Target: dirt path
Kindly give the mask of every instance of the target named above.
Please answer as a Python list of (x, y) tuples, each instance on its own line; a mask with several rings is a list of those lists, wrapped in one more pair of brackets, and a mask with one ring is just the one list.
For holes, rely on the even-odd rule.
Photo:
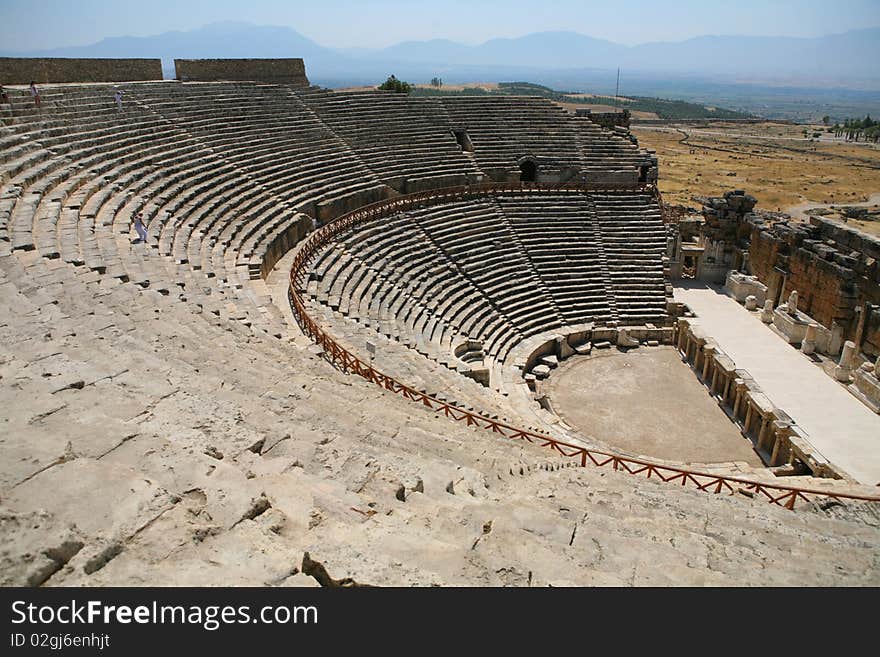
[[(880, 169), (872, 160), (854, 156), (805, 148), (798, 148), (781, 145), (783, 141), (801, 142), (805, 144), (814, 143), (807, 139), (796, 137), (757, 135), (735, 133), (688, 128), (687, 130), (679, 126), (662, 127), (650, 126), (641, 126), (633, 124), (636, 129), (678, 133), (681, 137), (678, 143), (691, 148), (742, 155), (744, 151), (735, 149), (737, 145), (743, 147), (766, 147), (760, 141), (775, 142), (775, 150), (787, 152), (802, 156), (809, 155), (826, 158), (833, 158), (852, 163), (852, 166), (871, 169)], [(736, 144), (728, 144), (729, 148), (695, 143), (688, 140), (701, 137), (722, 137), (734, 140)], [(774, 155), (770, 155), (751, 152), (748, 156), (771, 160), (779, 158)], [(851, 142), (826, 140), (818, 143), (826, 145), (852, 145)], [(868, 147), (877, 148), (872, 144), (864, 144)]]
[(807, 210), (832, 209), (839, 209), (845, 207), (870, 207), (876, 205), (880, 205), (880, 192), (870, 194), (866, 202), (853, 202), (824, 204), (807, 201), (787, 208), (786, 212), (795, 218), (804, 221), (808, 219)]

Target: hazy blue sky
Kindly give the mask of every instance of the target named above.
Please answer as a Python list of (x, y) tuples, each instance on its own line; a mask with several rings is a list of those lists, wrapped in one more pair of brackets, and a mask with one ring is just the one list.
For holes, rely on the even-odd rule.
[(358, 46), (383, 47), (404, 40), (447, 38), (468, 43), (478, 43), (494, 37), (513, 37), (537, 31), (569, 30), (630, 45), (650, 41), (674, 41), (707, 34), (815, 36), (880, 25), (880, 0), (435, 0), (406, 2), (397, 0), (137, 0), (0, 0), (0, 27), (4, 49), (21, 51), (92, 43), (106, 36), (145, 36), (172, 30), (187, 30), (215, 21), (234, 20), (260, 24), (289, 26), (322, 45), (334, 47)]

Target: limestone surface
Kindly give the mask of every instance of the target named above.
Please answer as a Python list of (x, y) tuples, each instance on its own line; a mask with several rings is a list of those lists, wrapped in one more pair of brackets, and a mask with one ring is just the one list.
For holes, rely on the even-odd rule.
[[(394, 194), (492, 174), (505, 181), (535, 131), (502, 119), (522, 115), (541, 127), (535, 147), (545, 177), (571, 164), (625, 183), (656, 163), (625, 136), (570, 118), (546, 101), (503, 99), (493, 109), (480, 99), (449, 102), (382, 100), (401, 127), (411, 115), (413, 132), (395, 136), (393, 158), (359, 138), (347, 110), (368, 107), (375, 94), (343, 96), (271, 83), (125, 84), (124, 108), (118, 108), (107, 85), (46, 86), (39, 108), (23, 89), (10, 90), (12, 105), (0, 111), (0, 584), (39, 586), (175, 585), (338, 586), (373, 585), (879, 585), (880, 515), (875, 504), (803, 504), (794, 512), (770, 505), (746, 489), (718, 496), (606, 469), (585, 468), (546, 449), (466, 426), (331, 366), (293, 321), (283, 283), (296, 242), (317, 223)], [(454, 406), (514, 420), (524, 416), (507, 398), (439, 362), (426, 369), (421, 354), (414, 349), (395, 374)], [(637, 266), (625, 262), (631, 222), (614, 220), (626, 210), (598, 197), (595, 211), (607, 239), (605, 257), (616, 258), (614, 314), (639, 316), (642, 291), (624, 286)], [(368, 341), (362, 331), (337, 336), (348, 344), (373, 344), (378, 361), (389, 351), (389, 308), (371, 300), (362, 312), (377, 320)], [(659, 254), (649, 255), (655, 266), (649, 295), (663, 316), (665, 288)], [(475, 157), (462, 152), (448, 127), (467, 118)], [(328, 291), (328, 310), (352, 297), (343, 278)], [(527, 209), (510, 204), (512, 224), (528, 229)], [(133, 219), (141, 214), (147, 234), (134, 239)], [(602, 354), (613, 351), (607, 336), (593, 344)], [(559, 279), (578, 301), (578, 281)]]

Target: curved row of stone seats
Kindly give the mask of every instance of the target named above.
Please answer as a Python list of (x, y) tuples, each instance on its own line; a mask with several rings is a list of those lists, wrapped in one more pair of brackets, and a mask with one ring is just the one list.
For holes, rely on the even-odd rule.
[(532, 197), (526, 196), (498, 196), (498, 203), (509, 222), (514, 235), (523, 245), (549, 299), (553, 300), (567, 324), (594, 322), (598, 325), (611, 323), (617, 319), (613, 293), (610, 289), (602, 238), (598, 231), (593, 203), (589, 195), (564, 195)]
[(513, 172), (519, 174), (519, 159), (528, 156), (538, 159), (542, 167), (561, 169), (577, 165), (582, 159), (575, 132), (564, 109), (545, 99), (534, 97), (473, 97), (442, 97), (442, 102), (455, 129), (466, 130), (473, 145), (473, 155), (479, 167), (493, 179), (504, 180)]
[(444, 106), (436, 99), (411, 97), (406, 94), (375, 91), (346, 92), (316, 89), (297, 93), (337, 135), (344, 139), (378, 176), (389, 185), (402, 192), (413, 192), (430, 187), (454, 186), (476, 181), (479, 173), (472, 162), (465, 156), (454, 136)]
[[(39, 214), (40, 204), (63, 204), (86, 184), (100, 180), (101, 201), (106, 200), (116, 179), (136, 174), (141, 166), (164, 156), (170, 146), (177, 143), (180, 133), (162, 122), (124, 121), (113, 109), (108, 116), (98, 116), (93, 111), (88, 121), (81, 113), (78, 121), (71, 111), (52, 112), (53, 107), (45, 102), (36, 119), (28, 124), (31, 134), (52, 151), (54, 157), (44, 164), (22, 172), (6, 184), (11, 187), (18, 187), (20, 191), (20, 210), (13, 218), (11, 239), (15, 248), (33, 249), (35, 238), (45, 248), (51, 248), (52, 235), (57, 227), (57, 213), (43, 217), (51, 220), (34, 225), (34, 215)], [(74, 210), (84, 205), (80, 194), (74, 198)], [(56, 257), (58, 252), (46, 252), (47, 257)], [(97, 215), (98, 202), (90, 216)], [(142, 145), (146, 138), (150, 146)]]
[[(373, 584), (408, 585), (529, 584), (525, 575), (510, 576), (511, 558), (518, 574), (533, 568), (537, 556), (548, 566), (531, 582), (544, 585), (876, 584), (877, 513), (867, 505), (805, 505), (793, 513), (741, 495), (711, 495), (605, 469), (560, 467), (562, 460), (537, 446), (470, 429), (385, 392), (356, 376), (343, 376), (308, 350), (295, 350), (164, 296), (31, 251), (0, 255), (0, 317), (4, 318), (0, 360), (5, 409), (0, 463), (4, 548), (6, 584), (75, 586), (303, 583), (300, 575), (290, 576), (290, 557), (307, 549), (333, 572)], [(42, 553), (70, 537), (83, 547), (63, 568), (51, 568)], [(482, 540), (469, 573), (460, 572), (487, 518), (496, 518), (492, 541)], [(400, 552), (376, 550), (376, 545), (400, 545), (419, 560), (401, 565)]]
[[(292, 350), (254, 331), (247, 318), (248, 286), (219, 285), (241, 270), (241, 257), (226, 260), (233, 247), (248, 250), (250, 221), (237, 226), (236, 208), (247, 206), (255, 221), (269, 211), (260, 198), (245, 196), (254, 181), (207, 149), (190, 132), (165, 132), (165, 156), (143, 148), (129, 154), (122, 142), (149, 119), (127, 109), (115, 139), (97, 135), (60, 138), (63, 157), (51, 152), (0, 183), (0, 216), (19, 219), (24, 239), (13, 252), (8, 230), (0, 240), (0, 375), (5, 383), (4, 435), (0, 442), (5, 556), (25, 583), (73, 585), (184, 583), (216, 583), (217, 563), (224, 564), (224, 583), (292, 583), (289, 554), (317, 545), (330, 569), (373, 583), (512, 583), (494, 562), (510, 558), (494, 545), (475, 576), (449, 567), (474, 551), (473, 537), (487, 516), (506, 519), (530, 556), (540, 552), (557, 569), (541, 583), (626, 583), (618, 574), (640, 572), (638, 583), (742, 583), (742, 573), (759, 572), (765, 583), (860, 583), (875, 562), (877, 525), (767, 508), (755, 500), (709, 496), (605, 471), (563, 470), (535, 446), (478, 433), (395, 398), (357, 377), (345, 377), (307, 350)], [(212, 217), (226, 273), (210, 277), (173, 257), (176, 238), (188, 253), (215, 254), (214, 245), (205, 250), (174, 228), (165, 230), (169, 256), (156, 255), (165, 226), (183, 227), (212, 192), (209, 185), (190, 198), (186, 182), (215, 165), (228, 176), (229, 206)], [(525, 425), (472, 383), (438, 367), (431, 390), (461, 404)], [(599, 527), (604, 557), (595, 565), (596, 546), (583, 528), (562, 562), (557, 562), (560, 532), (570, 544), (571, 519), (534, 533), (535, 520), (584, 503), (591, 505), (591, 531)], [(362, 555), (391, 538), (433, 547), (401, 576), (399, 556), (380, 552), (365, 567)], [(82, 548), (62, 569), (45, 569), (44, 555), (58, 537), (73, 537)], [(705, 568), (706, 540), (710, 552), (723, 551), (755, 534), (762, 540), (736, 552), (734, 564)], [(132, 245), (129, 218), (140, 208), (148, 215), (150, 243)], [(681, 517), (721, 519), (695, 536), (679, 529)], [(13, 109), (12, 118), (22, 134), (42, 135), (42, 120), (27, 121)], [(60, 129), (71, 135), (88, 131), (88, 118), (74, 115)], [(95, 108), (107, 104), (107, 87), (94, 91)], [(794, 541), (807, 548), (810, 559), (790, 553)], [(257, 546), (255, 560), (242, 559), (242, 546)], [(52, 88), (46, 90), (45, 119), (53, 112)], [(5, 146), (0, 152), (0, 166), (18, 152)], [(524, 558), (515, 564), (518, 573), (532, 566)], [(644, 575), (645, 553), (655, 566)], [(407, 373), (425, 369), (407, 362)], [(589, 498), (617, 501), (592, 505)], [(400, 490), (416, 499), (399, 500)]]
[(595, 208), (596, 216), (606, 258), (610, 291), (614, 294), (616, 312), (622, 324), (637, 324), (654, 323), (660, 325), (668, 322), (666, 311), (666, 289), (663, 260), (666, 240), (659, 205), (650, 193), (611, 193), (591, 195)]
[[(546, 432), (546, 428), (535, 423), (533, 414), (527, 415), (518, 413), (502, 396), (472, 379), (457, 373), (455, 368), (441, 362), (423, 358), (415, 349), (402, 349), (396, 339), (381, 332), (365, 332), (361, 324), (328, 306), (310, 301), (310, 311), (344, 348), (369, 360), (374, 367), (383, 372), (391, 372), (403, 383), (461, 409), (479, 413), (487, 417), (539, 432)], [(367, 343), (372, 344), (372, 352), (367, 349)]]
[[(16, 406), (4, 414), (2, 485), (5, 521), (10, 509), (36, 512), (30, 529), (45, 535), (44, 549), (56, 528), (78, 524), (74, 531), (90, 558), (106, 549), (108, 535), (125, 543), (123, 553), (97, 571), (71, 562), (68, 575), (93, 583), (135, 554), (141, 576), (155, 566), (137, 538), (169, 540), (169, 528), (154, 529), (151, 520), (190, 516), (185, 509), (186, 491), (198, 490), (214, 528), (198, 541), (204, 548), (221, 530), (230, 540), (246, 541), (247, 534), (235, 537), (237, 520), (247, 525), (252, 503), (265, 492), (277, 508), (289, 489), (276, 475), (290, 463), (283, 456), (291, 426), (296, 427), (296, 449), (312, 447), (316, 457), (299, 456), (309, 469), (335, 491), (328, 508), (344, 508), (354, 529), (360, 516), (348, 506), (366, 507), (367, 498), (344, 505), (346, 487), (320, 465), (323, 438), (351, 441), (360, 458), (373, 452), (382, 464), (397, 431), (409, 432), (400, 449), (443, 467), (451, 475), (435, 488), (439, 496), (454, 473), (461, 493), (466, 485), (460, 478), (470, 457), (504, 461), (503, 472), (530, 452), (538, 463), (546, 455), (532, 447), (504, 443), (399, 402), (388, 405), (388, 397), (365, 382), (351, 380), (343, 387), (330, 367), (313, 357), (203, 320), (156, 293), (117, 282), (110, 287), (76, 266), (21, 251), (0, 259), (0, 300), (4, 329), (0, 360), (4, 380), (15, 379), (3, 401)], [(198, 526), (185, 521), (172, 532), (185, 550)], [(4, 523), (5, 555), (13, 555), (21, 539)], [(283, 479), (299, 476), (293, 465)], [(425, 474), (430, 493), (435, 480)], [(385, 498), (369, 490), (370, 500)], [(398, 457), (387, 457), (390, 468)]]
[(472, 286), (513, 329), (513, 334), (507, 333), (497, 339), (492, 335), (484, 346), (487, 352), (502, 360), (515, 340), (562, 325), (563, 321), (546, 297), (545, 291), (530, 264), (528, 252), (515, 240), (494, 199), (487, 199), (452, 208), (446, 205), (423, 209), (412, 213), (413, 219), (434, 243), (470, 282)]
[(442, 365), (465, 374), (470, 370), (455, 355), (461, 346), (476, 341), (490, 368), (503, 362), (512, 348), (524, 339), (565, 326), (589, 323), (612, 326), (667, 322), (662, 253), (665, 239), (657, 203), (649, 193), (608, 193), (536, 195), (511, 194), (429, 206), (363, 222), (323, 250), (311, 265), (310, 298), (373, 332), (397, 340)]
[[(5, 144), (2, 162), (14, 161), (23, 143), (34, 143), (45, 156), (39, 161), (32, 161), (26, 168), (16, 171), (16, 175), (4, 181), (8, 187), (16, 187), (33, 195), (27, 202), (39, 201), (46, 191), (61, 186), (54, 198), (61, 199), (83, 179), (103, 175), (114, 170), (103, 155), (108, 152), (116, 156), (130, 156), (139, 151), (144, 139), (161, 139), (169, 134), (162, 122), (140, 122), (133, 128), (120, 130), (120, 122), (114, 108), (107, 108), (108, 89), (91, 89), (88, 96), (73, 94), (92, 110), (86, 112), (64, 109), (74, 105), (69, 98), (64, 104), (45, 100), (40, 110), (29, 108), (14, 111), (12, 118), (21, 141)], [(17, 248), (33, 248), (30, 223), (24, 221), (7, 228), (18, 235), (10, 235)], [(57, 98), (60, 94), (47, 94), (49, 98)]]
[(369, 327), (393, 336), (409, 346), (454, 368), (458, 364), (450, 355), (455, 342), (469, 338), (487, 341), (511, 333), (513, 329), (447, 256), (413, 222), (409, 212), (394, 217), (370, 222), (360, 227), (345, 244), (339, 244), (324, 251), (313, 266), (316, 282), (311, 291), (314, 297)]
[[(209, 196), (216, 180), (211, 174), (235, 171), (200, 140), (127, 97), (125, 111), (120, 115), (112, 102), (112, 89), (91, 87), (85, 90), (67, 87), (47, 98), (64, 98), (64, 103), (45, 100), (41, 109), (12, 114), (19, 134), (28, 134), (64, 155), (33, 171), (23, 171), (7, 183), (4, 204), (11, 188), (19, 192), (10, 214), (13, 219), (13, 247), (25, 249), (36, 246), (45, 257), (61, 257), (74, 264), (82, 263), (103, 274), (169, 291), (184, 277), (180, 271), (169, 271), (136, 255), (130, 244), (132, 214), (143, 205), (142, 197), (167, 194), (172, 198), (202, 181)], [(284, 201), (256, 187), (249, 177), (238, 175), (238, 198), (260, 199), (260, 210), (233, 203), (223, 207), (219, 213), (228, 231), (219, 254), (211, 254), (223, 285), (200, 285), (215, 296), (217, 302), (207, 304), (232, 309), (231, 315), (280, 337), (284, 322), (279, 312), (274, 313), (253, 290), (241, 290), (258, 239), (292, 223), (295, 215), (284, 207)], [(172, 250), (179, 265), (188, 263), (184, 233), (173, 237), (177, 246)], [(159, 231), (151, 213), (146, 220), (154, 235)], [(111, 99), (103, 116), (95, 117), (99, 107), (106, 107)], [(199, 285), (191, 285), (193, 299)]]
[[(367, 317), (379, 326), (391, 316), (401, 318), (414, 333), (401, 341), (418, 344), (420, 338), (440, 344), (448, 354), (456, 341), (467, 339), (483, 341), (486, 354), (502, 357), (508, 345), (547, 324), (546, 316), (554, 314), (535, 289), (534, 280), (521, 275), (526, 268), (522, 258), (510, 245), (499, 247), (502, 237), (493, 233), (504, 226), (493, 203), (465, 202), (412, 211), (386, 225), (366, 228), (368, 232), (358, 232), (349, 240), (348, 249), (356, 259), (364, 258), (371, 271), (368, 285), (360, 286), (364, 273), (350, 258), (337, 270), (331, 269), (330, 304), (341, 303), (345, 311), (346, 283), (352, 280), (353, 297), (348, 301), (349, 307), (385, 313), (386, 317)], [(413, 306), (412, 299), (426, 299), (425, 305)], [(511, 283), (518, 275), (522, 280)]]
[[(189, 168), (172, 176), (165, 176), (147, 187), (141, 185), (124, 190), (126, 203), (114, 212), (116, 233), (128, 235), (133, 213), (143, 209), (150, 234), (157, 238), (155, 246), (177, 266), (177, 277), (191, 268), (199, 274), (199, 278), (187, 277), (191, 288), (200, 289), (218, 298), (242, 322), (259, 327), (279, 337), (284, 325), (279, 312), (251, 285), (248, 258), (255, 257), (249, 243), (255, 231), (274, 224), (295, 221), (294, 216), (281, 199), (259, 189), (232, 167), (211, 154), (207, 162), (193, 162)], [(269, 211), (278, 218), (267, 224), (266, 216)], [(228, 183), (223, 191), (219, 187), (224, 181)]]
[[(424, 234), (414, 228), (406, 213), (383, 220), (377, 220), (361, 226), (349, 243), (347, 249), (341, 244), (323, 251), (312, 268), (317, 282), (311, 291), (317, 299), (378, 331), (384, 331), (426, 355), (436, 355), (436, 346), (448, 354), (458, 336), (483, 338), (483, 326), (495, 314), (485, 299), (476, 294), (471, 285), (430, 241)], [(470, 316), (459, 326), (448, 319), (449, 309), (453, 304), (470, 307)], [(438, 289), (444, 292), (438, 296)]]
[[(583, 116), (572, 116), (571, 120), (575, 129), (575, 134), (582, 153), (581, 167), (588, 173), (605, 174), (610, 171), (626, 169), (641, 171), (642, 167), (656, 167), (656, 159), (650, 153), (639, 148), (637, 142), (633, 139), (626, 138), (617, 132), (605, 129)], [(642, 182), (653, 182), (648, 179)]]
[[(201, 269), (207, 277), (217, 276), (222, 283), (238, 289), (242, 288), (242, 280), (249, 277), (250, 260), (256, 259), (254, 252), (255, 239), (294, 222), (293, 213), (285, 208), (285, 201), (260, 188), (248, 177), (243, 175), (203, 146), (207, 157), (189, 162), (189, 166), (183, 171), (159, 166), (161, 184), (126, 192), (131, 196), (136, 191), (147, 197), (155, 193), (170, 199), (174, 210), (184, 210), (183, 221), (161, 222), (160, 247), (164, 247), (163, 253), (173, 257), (180, 264), (190, 263), (194, 269)], [(198, 226), (197, 219), (188, 214), (183, 191), (198, 202), (197, 192), (203, 192), (202, 202), (209, 199), (214, 203), (212, 219), (214, 229), (205, 240), (189, 239), (193, 226), (197, 227), (195, 235), (200, 238), (204, 233)], [(234, 179), (233, 194), (220, 195), (217, 185), (230, 177)], [(123, 233), (128, 231), (131, 213), (122, 213), (115, 215)], [(275, 309), (269, 305), (240, 314), (260, 317), (266, 314), (264, 308)], [(265, 214), (253, 209), (255, 199), (259, 199), (263, 209), (270, 208)], [(162, 208), (158, 207), (154, 212), (147, 212), (147, 220), (153, 228), (150, 218)], [(230, 232), (221, 238), (219, 234), (221, 227)], [(251, 200), (249, 206), (244, 205), (245, 199)], [(266, 217), (275, 218), (268, 223)]]
[[(459, 340), (480, 340), (486, 353), (502, 362), (512, 346), (524, 338), (568, 324), (661, 321), (665, 315), (665, 284), (656, 289), (643, 281), (656, 264), (662, 273), (662, 255), (652, 250), (639, 254), (643, 242), (652, 245), (653, 237), (635, 239), (636, 253), (617, 237), (618, 224), (636, 233), (645, 229), (626, 220), (607, 219), (607, 245), (590, 195), (560, 195), (556, 198), (517, 196), (445, 204), (413, 210), (389, 218), (367, 222), (323, 252), (313, 265), (314, 282), (309, 291), (315, 299), (454, 368), (455, 359), (448, 356)], [(627, 279), (633, 258), (644, 264)], [(651, 203), (639, 210), (639, 221), (645, 220)], [(628, 212), (629, 197), (622, 196), (621, 212)], [(644, 195), (633, 196), (641, 205)], [(614, 202), (604, 212), (613, 212)]]
[(257, 184), (261, 184), (288, 202), (292, 209), (305, 212), (321, 220), (329, 219), (345, 211), (387, 196), (387, 189), (347, 144), (334, 135), (288, 86), (253, 83), (164, 83), (138, 85), (133, 95), (134, 100), (200, 138), (227, 161), (237, 166)]

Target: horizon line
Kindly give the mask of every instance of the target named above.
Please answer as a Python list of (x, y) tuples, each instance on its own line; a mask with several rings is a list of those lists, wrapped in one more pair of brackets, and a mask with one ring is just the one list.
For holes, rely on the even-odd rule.
[(805, 41), (840, 36), (853, 33), (880, 29), (880, 24), (844, 31), (811, 36), (736, 34), (700, 34), (675, 41), (649, 40), (630, 45), (577, 31), (560, 29), (524, 33), (516, 36), (496, 36), (477, 43), (458, 41), (448, 37), (438, 37), (430, 39), (408, 39), (395, 42), (390, 45), (380, 47), (351, 45), (347, 46), (326, 46), (300, 31), (292, 25), (255, 23), (247, 21), (229, 20), (209, 22), (187, 30), (177, 29), (140, 36), (128, 34), (114, 35), (105, 35), (98, 40), (87, 43), (53, 46), (27, 51), (0, 51), (25, 55), (29, 53), (70, 48), (83, 48), (97, 45), (109, 39), (150, 39), (174, 33), (187, 34), (218, 25), (235, 25), (262, 28), (277, 28), (290, 30), (324, 49), (339, 51), (354, 49), (378, 52), (404, 44), (427, 43), (442, 41), (470, 48), (476, 48), (493, 41), (505, 40), (509, 41), (542, 34), (566, 34), (577, 35), (629, 49), (647, 45), (662, 44), (680, 44), (697, 39), (706, 38), (792, 39)]

